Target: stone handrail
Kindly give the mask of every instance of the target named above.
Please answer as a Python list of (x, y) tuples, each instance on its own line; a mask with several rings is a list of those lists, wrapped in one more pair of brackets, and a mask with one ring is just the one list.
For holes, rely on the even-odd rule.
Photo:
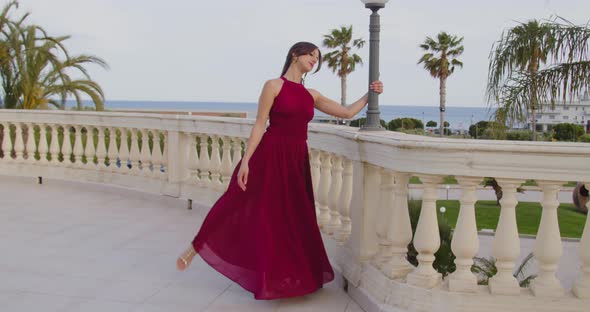
[[(579, 247), (579, 256), (583, 265), (572, 289), (564, 289), (556, 277), (557, 264), (562, 252), (557, 215), (557, 194), (562, 184), (568, 181), (580, 181), (590, 185), (589, 163), (590, 144), (443, 139), (390, 132), (360, 132), (355, 128), (310, 123), (308, 141), (318, 222), (322, 231), (337, 241), (338, 251), (334, 261), (350, 285), (374, 304), (373, 308), (388, 305), (411, 311), (490, 311), (500, 309), (514, 312), (532, 304), (537, 311), (583, 311), (590, 300), (590, 227), (587, 222)], [(234, 168), (242, 155), (253, 121), (246, 119), (123, 113), (1, 110), (0, 115), (2, 133), (0, 169), (3, 174), (105, 183), (188, 199), (210, 206), (226, 188)], [(527, 179), (535, 179), (544, 193), (542, 218), (535, 244), (535, 255), (540, 269), (529, 290), (522, 290), (512, 274), (520, 249), (515, 213), (517, 187)], [(493, 254), (497, 261), (498, 272), (486, 286), (478, 285), (476, 277), (470, 270), (479, 247), (474, 206), (477, 199), (476, 187), (484, 177), (495, 177), (503, 190), (500, 217), (493, 244)], [(444, 176), (455, 175), (462, 190), (461, 207), (452, 242), (457, 270), (443, 280), (433, 267), (434, 255), (440, 246), (436, 212), (437, 188)], [(413, 238), (407, 206), (408, 184), (411, 176), (419, 176), (424, 188), (420, 218)], [(419, 266), (413, 267), (406, 259), (407, 247), (412, 239), (418, 254)], [(63, 140), (65, 132), (71, 140)], [(94, 144), (86, 144), (90, 138)]]

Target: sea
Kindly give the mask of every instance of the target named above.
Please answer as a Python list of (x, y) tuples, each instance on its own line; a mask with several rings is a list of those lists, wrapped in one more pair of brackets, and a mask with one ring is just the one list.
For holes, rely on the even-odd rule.
[[(118, 109), (135, 110), (155, 110), (187, 112), (189, 111), (194, 112), (202, 111), (213, 112), (242, 112), (247, 114), (247, 118), (255, 118), (257, 110), (257, 103), (239, 102), (199, 102), (163, 101), (131, 101), (107, 100), (105, 103), (105, 109), (118, 110)], [(422, 121), (425, 125), (430, 119), (439, 123), (439, 110), (438, 105), (426, 106), (396, 105), (380, 105), (380, 118), (387, 122), (393, 119), (403, 117), (411, 117)], [(482, 120), (489, 120), (492, 113), (487, 107), (460, 107), (446, 106), (445, 120), (449, 122), (451, 129), (467, 130), (470, 125)], [(314, 119), (325, 119), (331, 117), (315, 109)], [(355, 118), (366, 117), (366, 107)], [(90, 101), (84, 101), (84, 106), (94, 106)], [(75, 106), (74, 101), (68, 101), (67, 106), (71, 107)]]

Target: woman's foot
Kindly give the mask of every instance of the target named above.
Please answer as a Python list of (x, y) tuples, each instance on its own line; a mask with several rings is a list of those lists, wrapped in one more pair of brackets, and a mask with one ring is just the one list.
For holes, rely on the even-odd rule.
[(187, 269), (195, 255), (197, 254), (192, 245), (184, 251), (179, 257), (176, 262), (177, 268), (180, 271)]

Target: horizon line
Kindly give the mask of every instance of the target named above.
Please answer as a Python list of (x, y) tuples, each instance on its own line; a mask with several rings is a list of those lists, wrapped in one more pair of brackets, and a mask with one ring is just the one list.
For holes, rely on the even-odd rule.
[[(257, 102), (231, 101), (224, 101), (214, 100), (210, 101), (204, 100), (132, 100), (110, 99), (106, 99), (105, 104), (110, 101), (125, 102), (142, 102), (155, 103), (159, 102), (184, 103), (213, 103), (246, 104), (257, 104)], [(403, 104), (381, 104), (380, 102), (379, 106), (399, 106), (422, 107), (438, 107), (438, 105), (427, 105), (419, 104), (421, 105)], [(491, 108), (487, 105), (481, 106), (450, 105), (446, 104), (446, 107), (452, 107), (475, 108)], [(83, 99), (82, 102), (92, 102), (92, 99)], [(69, 99), (65, 102), (75, 102), (77, 100)]]

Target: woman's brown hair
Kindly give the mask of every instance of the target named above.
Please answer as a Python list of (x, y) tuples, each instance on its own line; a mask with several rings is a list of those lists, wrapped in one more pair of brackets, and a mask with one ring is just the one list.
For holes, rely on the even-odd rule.
[[(281, 73), (282, 77), (287, 71), (292, 62), (293, 56), (298, 56), (311, 53), (317, 49), (319, 54), (318, 62), (318, 66), (314, 73), (318, 72), (320, 70), (322, 62), (322, 57), (321, 53), (319, 49), (315, 44), (308, 42), (297, 42), (289, 49), (283, 69)], [(302, 77), (305, 78), (306, 74)]]

